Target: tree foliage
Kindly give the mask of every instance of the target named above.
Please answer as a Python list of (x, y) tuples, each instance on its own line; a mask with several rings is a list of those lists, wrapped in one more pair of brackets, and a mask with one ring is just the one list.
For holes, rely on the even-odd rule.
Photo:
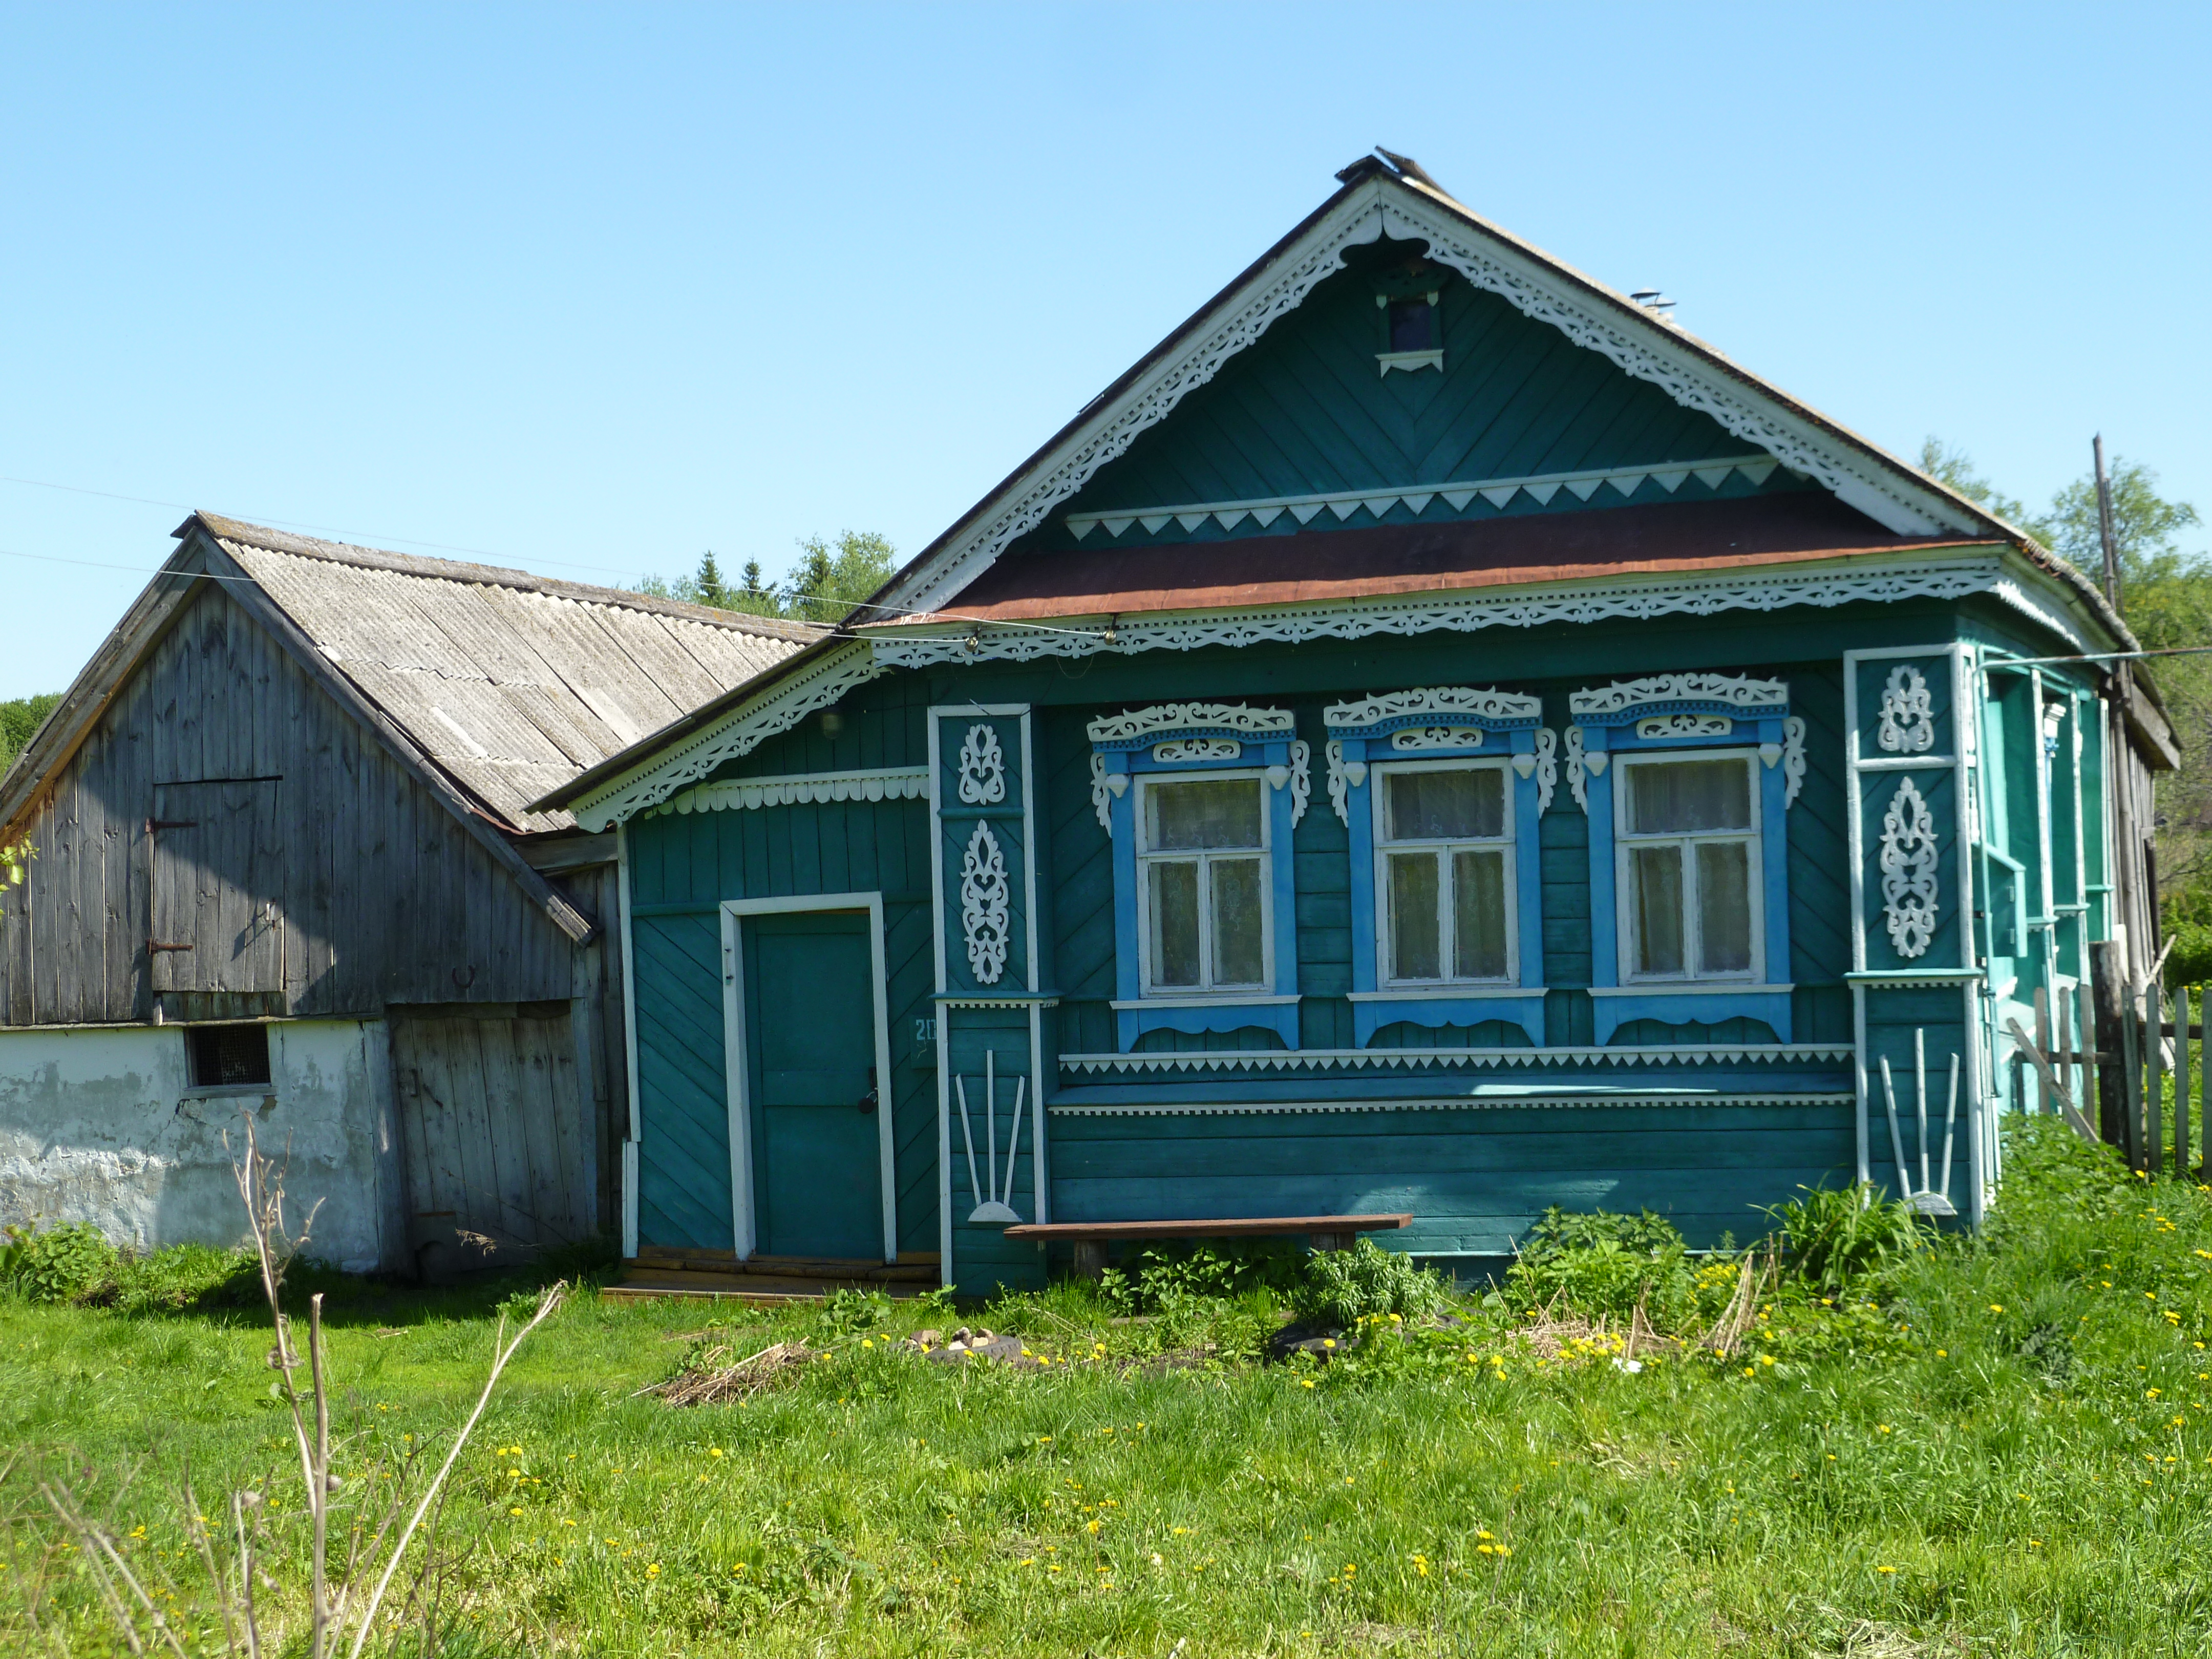
[[(2160, 778), (2157, 796), (2157, 848), (2166, 925), (2179, 931), (2172, 965), (2191, 982), (2212, 975), (2212, 655), (2156, 658), (2142, 668), (2172, 716), (2184, 760), (2179, 772)], [(2162, 495), (2153, 468), (2116, 454), (2108, 465), (2123, 617), (2146, 651), (2212, 645), (2212, 558), (2189, 535), (2203, 525), (2195, 506)], [(2102, 590), (2104, 563), (2095, 477), (2088, 470), (2055, 493), (2046, 511), (2037, 514), (1981, 477), (1966, 453), (1931, 436), (1922, 445), (1922, 469), (2033, 536), (2048, 550), (2080, 567)]]
[(846, 531), (830, 538), (812, 536), (799, 542), (799, 556), (788, 576), (780, 584), (766, 580), (758, 558), (747, 559), (738, 582), (727, 582), (712, 550), (704, 554), (695, 573), (672, 580), (652, 574), (640, 580), (636, 592), (740, 613), (823, 623), (841, 623), (887, 580), (895, 564), (896, 549), (878, 532)]
[(27, 745), (36, 730), (61, 700), (61, 694), (52, 692), (0, 702), (0, 774), (4, 774), (16, 756)]

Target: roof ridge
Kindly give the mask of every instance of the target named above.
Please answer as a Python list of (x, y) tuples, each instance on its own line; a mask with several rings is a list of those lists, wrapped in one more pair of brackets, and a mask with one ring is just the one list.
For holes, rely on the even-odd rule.
[(820, 637), (829, 630), (823, 625), (722, 610), (622, 589), (546, 577), (518, 568), (413, 555), (302, 535), (197, 510), (172, 534), (182, 540), (197, 524), (216, 539), (254, 549), (418, 577), (501, 586), (585, 603), (611, 605), (699, 623), (737, 632), (804, 643)]

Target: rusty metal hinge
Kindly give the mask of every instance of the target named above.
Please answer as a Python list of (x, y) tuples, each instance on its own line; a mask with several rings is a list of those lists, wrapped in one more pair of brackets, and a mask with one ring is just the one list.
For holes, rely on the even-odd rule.
[(147, 833), (150, 834), (162, 830), (197, 827), (197, 820), (165, 820), (149, 817), (145, 823)]
[(190, 951), (195, 949), (194, 944), (187, 943), (167, 943), (149, 939), (148, 942), (149, 953)]

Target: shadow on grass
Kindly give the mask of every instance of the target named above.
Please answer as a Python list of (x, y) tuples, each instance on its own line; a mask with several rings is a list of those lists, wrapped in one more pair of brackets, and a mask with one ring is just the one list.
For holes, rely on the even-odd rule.
[[(312, 1260), (295, 1260), (283, 1271), (283, 1299), (287, 1313), (304, 1318), (309, 1297), (322, 1294), (324, 1323), (332, 1328), (393, 1327), (490, 1318), (504, 1308), (526, 1318), (540, 1290), (564, 1279), (580, 1291), (593, 1290), (619, 1276), (618, 1247), (611, 1237), (548, 1249), (527, 1264), (470, 1273), (447, 1283), (423, 1285), (392, 1274), (352, 1275)], [(134, 1317), (218, 1318), (232, 1315), (265, 1321), (266, 1304), (255, 1258), (249, 1251), (188, 1244), (118, 1261), (111, 1276), (78, 1302)]]

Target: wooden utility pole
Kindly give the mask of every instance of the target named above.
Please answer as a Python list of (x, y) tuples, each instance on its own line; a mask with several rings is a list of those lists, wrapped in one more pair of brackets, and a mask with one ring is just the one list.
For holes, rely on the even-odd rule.
[(2121, 609), (2121, 591), (2115, 520), (2109, 478), (2106, 464), (2100, 434), (2093, 436), (2093, 451), (2106, 596), (2116, 612)]

